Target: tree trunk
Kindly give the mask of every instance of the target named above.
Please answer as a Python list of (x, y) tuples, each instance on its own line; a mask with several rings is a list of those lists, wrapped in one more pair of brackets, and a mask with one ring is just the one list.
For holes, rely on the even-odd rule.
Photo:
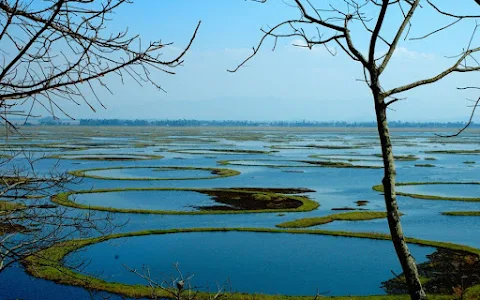
[(382, 181), (384, 189), (384, 196), (386, 205), (387, 217), (392, 240), (404, 273), (410, 296), (412, 300), (426, 299), (426, 295), (423, 289), (420, 281), (416, 264), (414, 259), (409, 250), (403, 234), (396, 198), (395, 185), (395, 179), (396, 175), (394, 159), (390, 137), (386, 113), (386, 108), (384, 99), (381, 95), (379, 89), (376, 93), (372, 88), (375, 102), (375, 106), (377, 121), (377, 125), (382, 151), (382, 155), (384, 167), (384, 177)]

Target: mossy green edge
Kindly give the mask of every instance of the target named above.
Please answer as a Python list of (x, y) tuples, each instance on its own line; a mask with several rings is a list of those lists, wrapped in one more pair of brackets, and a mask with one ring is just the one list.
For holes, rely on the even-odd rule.
[[(2, 150), (7, 151), (14, 151), (37, 152), (44, 152), (65, 151), (65, 150), (72, 151), (86, 150), (91, 149), (86, 146), (82, 145), (76, 145), (71, 147), (67, 147), (63, 144), (53, 143), (55, 144), (10, 144), (5, 146)], [(40, 148), (38, 149), (31, 149), (29, 148)]]
[[(347, 168), (370, 169), (380, 169), (384, 167), (378, 166), (356, 165), (339, 161), (338, 162), (324, 161), (310, 161), (294, 160), (290, 160), (293, 162), (309, 164), (310, 165), (284, 165), (280, 164), (276, 165), (272, 164), (273, 165), (256, 164), (252, 163), (252, 164), (237, 164), (234, 162), (239, 160), (219, 160), (216, 164), (223, 165), (250, 166), (254, 166), (272, 168), (313, 168), (317, 167), (330, 168)], [(257, 161), (269, 161), (274, 162), (277, 160), (260, 159), (256, 160)], [(244, 159), (240, 161), (245, 161)]]
[(321, 159), (329, 161), (338, 161), (359, 162), (381, 162), (381, 160), (375, 157), (372, 157), (375, 155), (359, 154), (350, 154), (346, 153), (348, 154), (312, 154), (308, 156), (310, 158)]
[(0, 216), (2, 212), (6, 212), (18, 209), (22, 209), (26, 207), (24, 204), (20, 203), (13, 202), (4, 200), (0, 200)]
[[(80, 154), (58, 154), (49, 156), (46, 158), (59, 159), (82, 160), (109, 161), (107, 160), (118, 161), (123, 161), (146, 160), (150, 160), (161, 159), (165, 157), (160, 155), (147, 154), (116, 154), (96, 153), (94, 154), (86, 154), (83, 156)], [(133, 156), (130, 158), (121, 158), (122, 155)], [(68, 156), (78, 156), (73, 158)], [(93, 156), (97, 154), (97, 157)], [(90, 157), (87, 155), (92, 155)], [(117, 156), (119, 158), (114, 158)], [(115, 159), (108, 159), (113, 158)]]
[(358, 221), (378, 219), (382, 219), (387, 217), (387, 212), (369, 211), (356, 211), (354, 212), (348, 212), (344, 213), (332, 214), (320, 217), (307, 218), (303, 218), (295, 220), (282, 223), (276, 225), (276, 227), (283, 228), (306, 228), (314, 226), (328, 223), (339, 220), (344, 221)]
[[(185, 166), (186, 167), (172, 166), (144, 166), (120, 167), (116, 167), (96, 168), (77, 170), (71, 171), (67, 173), (79, 177), (91, 178), (95, 179), (116, 180), (146, 181), (155, 180), (191, 180), (210, 179), (226, 177), (235, 176), (240, 174), (240, 172), (232, 169), (212, 168), (191, 167)], [(133, 178), (113, 177), (108, 177), (93, 175), (89, 175), (85, 172), (96, 171), (110, 170), (112, 169), (164, 169), (187, 170), (202, 170), (215, 172), (214, 176), (196, 177), (172, 178), (166, 178), (144, 177)]]
[(351, 150), (360, 149), (368, 149), (372, 148), (371, 145), (344, 145), (346, 146), (340, 145), (320, 145), (310, 144), (308, 145), (297, 145), (299, 146), (291, 145), (275, 145), (267, 146), (268, 148), (275, 149), (321, 149), (342, 150), (348, 150), (353, 149)]
[[(328, 159), (344, 161), (376, 161), (380, 162), (383, 154), (350, 154), (345, 154), (338, 155), (334, 154), (313, 154), (308, 156), (312, 158), (324, 159)], [(393, 157), (397, 161), (416, 161), (420, 158), (412, 154), (406, 155), (397, 155)], [(336, 158), (336, 156), (353, 157), (351, 158)]]
[(148, 210), (144, 209), (126, 209), (98, 206), (86, 205), (69, 200), (69, 196), (75, 194), (100, 193), (138, 191), (191, 191), (195, 192), (210, 191), (227, 191), (232, 192), (254, 194), (258, 193), (265, 194), (276, 194), (274, 193), (267, 193), (263, 191), (252, 191), (229, 189), (212, 189), (178, 188), (119, 188), (117, 189), (104, 189), (92, 190), (74, 191), (61, 193), (51, 197), (52, 202), (62, 205), (76, 208), (121, 213), (157, 214), (180, 215), (195, 215), (218, 214), (235, 214), (258, 213), (300, 212), (304, 212), (311, 211), (319, 207), (318, 203), (306, 197), (302, 196), (287, 195), (281, 194), (283, 197), (293, 199), (302, 202), (301, 206), (297, 208), (283, 209), (270, 209), (248, 210), (231, 210), (191, 211)]
[[(199, 154), (197, 155), (214, 154), (212, 153), (207, 153), (210, 152), (215, 152), (219, 154), (270, 154), (279, 151), (271, 151), (253, 150), (231, 149), (225, 149), (209, 148), (205, 148), (197, 149), (193, 148), (191, 149), (181, 149), (175, 150), (177, 149), (168, 150), (168, 152), (180, 153), (189, 154)], [(200, 152), (200, 151), (204, 151), (205, 152)], [(191, 152), (194, 151), (196, 152)]]
[[(395, 155), (394, 158), (397, 161), (416, 161), (420, 158), (412, 154), (407, 154), (409, 155)], [(373, 154), (373, 156), (380, 158), (382, 158), (382, 154)]]
[(434, 150), (424, 151), (424, 153), (431, 154), (456, 154), (463, 155), (476, 154), (480, 154), (480, 150), (476, 149), (472, 150)]
[(418, 167), (436, 167), (435, 165), (431, 164), (416, 164), (413, 166)]
[(452, 216), (480, 216), (480, 211), (451, 211), (449, 212), (444, 212), (440, 213), (443, 215)]
[[(480, 197), (450, 197), (430, 195), (418, 194), (400, 192), (396, 192), (397, 195), (404, 196), (421, 199), (430, 200), (440, 200), (453, 201), (476, 202), (480, 202)], [(402, 183), (396, 183), (396, 186), (421, 185), (425, 185), (446, 184), (480, 184), (480, 182), (404, 182)], [(385, 192), (382, 184), (376, 185), (371, 188), (374, 190), (380, 192)]]
[[(100, 279), (75, 272), (62, 264), (64, 257), (70, 253), (83, 247), (108, 240), (127, 237), (152, 235), (157, 234), (189, 233), (194, 232), (240, 232), (275, 233), (311, 234), (383, 240), (391, 240), (389, 235), (379, 233), (314, 230), (284, 229), (250, 228), (194, 228), (190, 229), (149, 230), (136, 232), (114, 234), (102, 237), (61, 242), (27, 257), (22, 262), (28, 273), (36, 277), (53, 281), (61, 284), (79, 286), (93, 290), (99, 290), (135, 298), (144, 297), (152, 297), (151, 290), (148, 286), (140, 285), (130, 285), (113, 282), (107, 282)], [(468, 252), (472, 254), (480, 256), (480, 249), (457, 244), (411, 238), (407, 238), (407, 242), (425, 246), (437, 247)], [(224, 298), (234, 300), (271, 300), (276, 299), (301, 300), (312, 299), (312, 296), (290, 296), (235, 293), (230, 293)], [(405, 300), (410, 299), (408, 295), (378, 295), (376, 296), (321, 297), (327, 299), (347, 299), (376, 300), (385, 299)], [(480, 284), (466, 290), (465, 299), (476, 299), (480, 294)], [(428, 299), (452, 299), (452, 295), (430, 295)], [(159, 288), (155, 296), (168, 298), (172, 296)], [(208, 293), (198, 292), (198, 299), (208, 299)]]

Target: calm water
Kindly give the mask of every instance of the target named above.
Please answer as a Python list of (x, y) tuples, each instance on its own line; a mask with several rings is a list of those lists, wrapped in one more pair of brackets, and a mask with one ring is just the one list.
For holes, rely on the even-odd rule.
[[(66, 261), (72, 264), (80, 258), (88, 258), (91, 264), (83, 271), (98, 274), (105, 280), (135, 284), (145, 283), (141, 278), (127, 271), (123, 265), (139, 269), (147, 263), (152, 273), (159, 280), (165, 279), (159, 274), (173, 274), (172, 263), (179, 262), (181, 270), (195, 275), (192, 284), (200, 286), (211, 284), (210, 288), (216, 288), (216, 284), (229, 279), (234, 291), (245, 292), (257, 292), (273, 294), (308, 295), (315, 295), (317, 287), (320, 291), (330, 291), (328, 295), (356, 294), (361, 295), (384, 293), (380, 283), (393, 277), (390, 271), (401, 272), (391, 242), (349, 238), (296, 234), (279, 234), (239, 232), (207, 233), (185, 233), (125, 238), (90, 246), (76, 254), (67, 256)], [(419, 263), (427, 260), (426, 255), (433, 252), (434, 248), (428, 247), (410, 246)]]
[(87, 175), (98, 176), (110, 178), (128, 178), (132, 179), (141, 178), (157, 178), (180, 179), (185, 178), (208, 177), (213, 176), (210, 170), (180, 170), (176, 169), (142, 168), (139, 169), (116, 169), (102, 170), (90, 171), (86, 172)]
[(228, 163), (234, 165), (255, 166), (265, 166), (269, 167), (282, 166), (289, 166), (296, 167), (294, 166), (307, 167), (311, 167), (314, 165), (306, 163), (294, 161), (286, 160), (277, 159), (273, 160), (233, 160)]
[(74, 197), (75, 201), (83, 204), (126, 209), (137, 209), (162, 210), (183, 211), (193, 211), (198, 210), (193, 206), (208, 206), (218, 204), (217, 202), (213, 201), (209, 195), (191, 191), (178, 191), (161, 190), (157, 191), (132, 191), (114, 192), (100, 193), (78, 194)]
[(113, 154), (92, 154), (66, 155), (61, 157), (64, 159), (74, 159), (72, 160), (79, 159), (91, 159), (106, 158), (113, 157), (111, 158), (122, 159), (152, 159), (152, 158), (144, 156), (139, 155), (119, 154), (111, 153)]
[(397, 187), (398, 191), (406, 193), (426, 195), (430, 195), (448, 197), (480, 197), (480, 184), (436, 184), (434, 185), (422, 185), (400, 186)]

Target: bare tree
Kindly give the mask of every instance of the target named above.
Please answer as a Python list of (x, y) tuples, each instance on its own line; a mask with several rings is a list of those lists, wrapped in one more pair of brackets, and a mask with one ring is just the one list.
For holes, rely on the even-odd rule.
[[(479, 24), (475, 25), (472, 33), (467, 37), (459, 55), (453, 56), (451, 66), (430, 77), (403, 85), (385, 89), (382, 84), (383, 73), (387, 68), (395, 52), (403, 41), (417, 40), (426, 41), (433, 35), (438, 35), (464, 21), (479, 20), (480, 15), (463, 15), (443, 9), (432, 0), (365, 0), (319, 1), (317, 6), (314, 0), (293, 0), (286, 3), (296, 11), (296, 15), (267, 29), (262, 29), (263, 35), (251, 55), (229, 72), (236, 72), (257, 54), (268, 38), (274, 39), (274, 50), (278, 38), (301, 38), (305, 44), (296, 46), (311, 48), (317, 46), (324, 46), (331, 54), (336, 55), (333, 47), (337, 47), (350, 58), (359, 64), (363, 71), (363, 79), (370, 89), (375, 106), (377, 126), (382, 152), (384, 168), (383, 186), (389, 226), (393, 243), (404, 273), (412, 299), (425, 299), (426, 295), (422, 287), (415, 262), (407, 246), (400, 220), (395, 189), (395, 178), (396, 174), (394, 158), (387, 119), (387, 109), (394, 103), (402, 99), (400, 95), (415, 88), (435, 83), (454, 73), (464, 73), (480, 71), (480, 64), (477, 55), (480, 51), (476, 34)], [(429, 32), (423, 32), (419, 38), (410, 38), (414, 17), (421, 10), (427, 10), (443, 18), (444, 23)], [(357, 44), (367, 35), (368, 47), (364, 52)], [(252, 0), (256, 2), (267, 2), (267, 0)], [(478, 101), (473, 101), (474, 108), (478, 105)]]
[[(153, 299), (165, 298), (163, 297), (159, 297), (159, 291), (163, 292), (171, 298), (177, 300), (194, 300), (199, 299), (199, 287), (192, 285), (192, 279), (195, 275), (184, 276), (179, 267), (179, 263), (174, 263), (173, 266), (176, 272), (176, 275), (162, 275), (162, 279), (158, 280), (153, 277), (149, 268), (144, 266), (141, 271), (129, 267), (125, 265), (123, 266), (129, 271), (147, 282), (151, 292), (150, 298)], [(217, 285), (217, 291), (212, 293), (207, 285), (206, 290), (206, 299), (213, 300), (224, 298), (226, 292), (228, 292), (229, 284), (228, 279), (223, 285)]]
[[(62, 107), (68, 101), (79, 105), (84, 103), (93, 110), (92, 98), (103, 106), (98, 94), (99, 88), (112, 92), (105, 81), (108, 76), (123, 83), (127, 76), (140, 85), (149, 84), (163, 91), (153, 74), (158, 73), (174, 74), (174, 69), (182, 64), (185, 55), (190, 48), (200, 26), (199, 22), (184, 48), (173, 57), (163, 59), (165, 47), (172, 45), (159, 40), (143, 44), (138, 35), (131, 35), (128, 30), (113, 32), (108, 29), (109, 19), (119, 7), (133, 2), (129, 0), (42, 0), (34, 1), (12, 0), (0, 0), (0, 120), (9, 130), (16, 129), (11, 120), (12, 116), (31, 117), (34, 105), (43, 107), (54, 118), (59, 113), (71, 117)], [(95, 216), (91, 211), (75, 212), (68, 209), (51, 205), (48, 196), (63, 189), (73, 179), (63, 173), (55, 171), (53, 165), (50, 174), (36, 174), (34, 165), (37, 158), (26, 154), (20, 154), (26, 157), (5, 158), (1, 163), (0, 186), (0, 197), (10, 201), (0, 200), (0, 271), (45, 247), (67, 238), (96, 234), (106, 234), (118, 225), (112, 223), (108, 215)]]
[(49, 200), (50, 196), (66, 189), (67, 184), (75, 184), (78, 180), (69, 175), (62, 172), (57, 172), (53, 165), (48, 174), (37, 174), (35, 170), (36, 159), (30, 156), (22, 158), (23, 162), (29, 162), (23, 166), (12, 165), (8, 166), (8, 160), (0, 163), (1, 167), (7, 165), (6, 170), (0, 173), (0, 197), (6, 200), (0, 200), (0, 272), (17, 262), (43, 248), (68, 238), (76, 238), (94, 235), (105, 235), (123, 224), (114, 222), (109, 214), (96, 215), (94, 211), (75, 211), (70, 208), (53, 205)]
[(112, 32), (107, 29), (109, 18), (120, 6), (132, 2), (128, 0), (105, 0), (101, 1), (81, 0), (68, 0), (16, 1), (0, 0), (0, 18), (1, 22), (0, 35), (1, 62), (0, 73), (0, 106), (4, 112), (2, 119), (8, 123), (5, 111), (11, 115), (20, 113), (28, 116), (31, 111), (23, 112), (15, 111), (16, 106), (39, 105), (45, 108), (54, 117), (57, 111), (69, 116), (62, 108), (62, 101), (70, 101), (77, 104), (84, 103), (94, 110), (91, 100), (84, 95), (88, 90), (101, 106), (96, 90), (100, 87), (112, 92), (103, 79), (108, 75), (115, 75), (122, 83), (126, 75), (139, 84), (150, 84), (162, 90), (161, 86), (152, 78), (152, 70), (173, 74), (173, 69), (181, 64), (194, 39), (200, 24), (196, 28), (186, 47), (175, 57), (163, 60), (162, 53), (166, 47), (172, 44), (159, 41), (142, 44), (139, 36), (129, 34), (127, 30), (119, 32)]

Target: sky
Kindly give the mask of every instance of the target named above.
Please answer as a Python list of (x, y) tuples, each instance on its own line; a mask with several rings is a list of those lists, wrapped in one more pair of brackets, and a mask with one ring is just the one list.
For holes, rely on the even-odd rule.
[[(157, 40), (174, 43), (164, 53), (165, 57), (172, 57), (186, 45), (198, 21), (202, 21), (197, 37), (185, 58), (184, 65), (174, 70), (176, 75), (154, 72), (153, 76), (167, 92), (162, 92), (149, 85), (139, 86), (129, 79), (122, 85), (116, 78), (105, 78), (113, 96), (103, 89), (98, 92), (105, 109), (93, 102), (96, 112), (85, 106), (65, 104), (64, 109), (75, 118), (164, 119), (246, 120), (328, 121), (337, 120), (352, 122), (375, 120), (373, 101), (366, 83), (362, 81), (362, 68), (332, 44), (329, 49), (338, 53), (333, 57), (322, 45), (311, 50), (293, 45), (303, 43), (297, 37), (279, 39), (273, 52), (273, 40), (268, 40), (256, 56), (236, 73), (227, 73), (249, 55), (262, 36), (260, 28), (267, 28), (285, 20), (299, 17), (298, 9), (287, 5), (293, 1), (270, 0), (265, 4), (241, 0), (137, 0), (132, 4), (120, 6), (106, 30), (115, 31), (128, 27), (130, 33), (140, 34), (142, 41)], [(473, 20), (467, 20), (422, 41), (402, 40), (382, 79), (382, 85), (386, 89), (429, 77), (450, 66), (455, 59), (448, 58), (457, 54), (468, 45), (475, 24)], [(464, 91), (455, 88), (477, 84), (480, 78), (478, 74), (455, 74), (433, 85), (416, 89), (400, 96), (407, 98), (392, 105), (388, 113), (391, 120), (404, 121), (466, 121), (471, 111), (469, 98), (476, 99), (479, 91)], [(448, 20), (424, 8), (413, 19), (409, 37), (421, 36), (437, 28), (448, 24)], [(480, 13), (480, 7), (472, 0), (445, 1), (436, 0), (440, 8), (454, 12)], [(352, 28), (354, 42), (364, 54), (370, 39), (357, 21)], [(398, 10), (387, 17), (383, 33), (390, 38), (398, 23)], [(385, 53), (388, 47), (379, 44), (378, 51)], [(329, 1), (312, 1), (322, 7)], [(474, 38), (471, 45), (478, 46), (480, 39)], [(343, 1), (331, 1), (335, 5), (342, 5)], [(374, 15), (375, 11), (366, 10), (367, 14)]]

